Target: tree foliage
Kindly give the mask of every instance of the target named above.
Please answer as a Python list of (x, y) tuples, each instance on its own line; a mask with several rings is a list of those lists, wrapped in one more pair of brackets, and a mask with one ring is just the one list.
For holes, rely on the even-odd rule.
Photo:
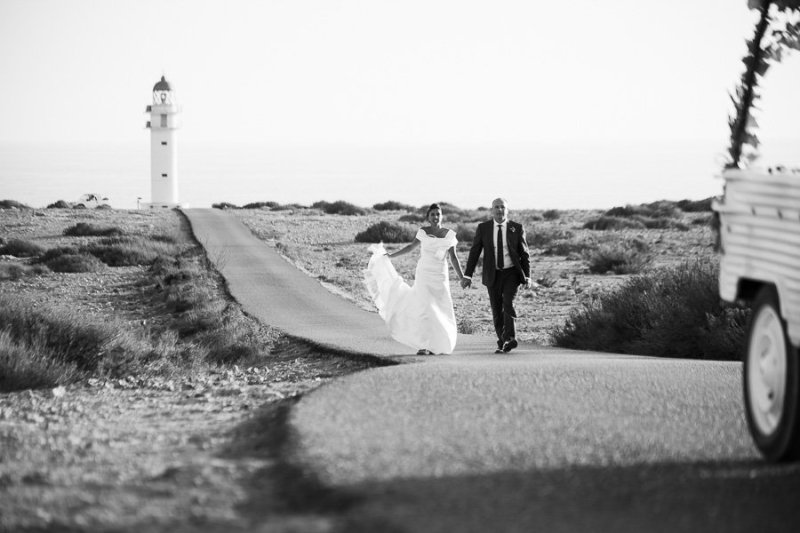
[(759, 126), (752, 114), (756, 102), (761, 96), (757, 87), (773, 62), (779, 62), (790, 50), (800, 50), (800, 0), (748, 0), (748, 7), (753, 10), (758, 10), (760, 15), (755, 27), (754, 36), (747, 41), (747, 53), (742, 61), (746, 67), (734, 92), (730, 96), (734, 106), (734, 114), (729, 118), (730, 136), (729, 158), (726, 164), (726, 168), (738, 168), (743, 158), (750, 161), (758, 157), (759, 139), (753, 131)]

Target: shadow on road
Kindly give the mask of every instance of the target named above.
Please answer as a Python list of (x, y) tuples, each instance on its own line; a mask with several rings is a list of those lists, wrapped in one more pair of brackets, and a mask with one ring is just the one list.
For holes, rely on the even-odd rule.
[(800, 466), (777, 467), (755, 462), (714, 464), (672, 464), (615, 468), (574, 468), (549, 471), (496, 473), (489, 475), (401, 480), (384, 483), (369, 483), (348, 487), (348, 491), (364, 495), (364, 499), (345, 513), (340, 531), (361, 532), (384, 530), (418, 532), (483, 532), (487, 531), (520, 532), (542, 531), (553, 532), (654, 532), (699, 531), (706, 532), (793, 531), (800, 519)]
[(502, 472), (485, 475), (398, 479), (387, 482), (370, 482), (344, 487), (328, 487), (309, 471), (290, 462), (292, 439), (288, 416), (298, 397), (263, 407), (252, 419), (237, 428), (228, 454), (268, 459), (268, 465), (254, 473), (247, 485), (248, 499), (239, 509), (256, 525), (275, 521), (277, 516), (294, 517), (295, 525), (349, 533), (384, 532), (569, 532), (582, 531), (649, 532), (701, 531), (706, 532), (792, 532), (800, 520), (800, 465), (776, 466), (757, 461), (639, 465), (620, 467), (584, 467), (522, 472)]

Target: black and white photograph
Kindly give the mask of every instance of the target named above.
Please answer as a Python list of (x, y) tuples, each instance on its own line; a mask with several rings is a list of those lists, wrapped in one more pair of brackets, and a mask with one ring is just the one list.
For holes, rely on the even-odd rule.
[(70, 532), (177, 533), (795, 532), (800, 524), (800, 0), (0, 0), (0, 533)]

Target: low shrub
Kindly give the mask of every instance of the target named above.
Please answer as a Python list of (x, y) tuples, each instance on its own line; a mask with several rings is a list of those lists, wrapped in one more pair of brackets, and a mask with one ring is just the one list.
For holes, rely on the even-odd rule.
[(414, 212), (416, 213), (409, 213), (405, 215), (400, 216), (398, 220), (401, 222), (405, 222), (415, 224), (425, 221), (425, 213)]
[(76, 255), (80, 253), (80, 249), (75, 246), (61, 246), (59, 247), (51, 248), (47, 250), (36, 259), (36, 263), (45, 263), (51, 260), (56, 259), (64, 255)]
[(413, 206), (395, 201), (386, 201), (388, 202), (379, 203), (372, 205), (373, 209), (377, 211), (414, 211), (415, 209)]
[(0, 209), (31, 209), (30, 207), (17, 201), (11, 200), (0, 200)]
[(236, 205), (231, 203), (225, 202), (222, 202), (218, 203), (214, 203), (212, 204), (212, 208), (221, 209), (221, 210), (228, 209), (238, 209), (240, 208)]
[(477, 226), (474, 224), (470, 224), (458, 223), (456, 230), (456, 238), (460, 243), (471, 244), (474, 240), (476, 234)]
[(606, 216), (617, 217), (632, 217), (641, 216), (651, 218), (660, 218), (664, 217), (671, 218), (678, 216), (678, 210), (674, 202), (662, 200), (647, 204), (620, 206), (612, 208), (605, 213)]
[(59, 200), (55, 202), (48, 205), (47, 206), (48, 209), (67, 209), (71, 207), (69, 203), (63, 200)]
[(312, 204), (311, 207), (314, 208), (319, 209), (327, 214), (344, 215), (348, 216), (353, 215), (361, 216), (365, 215), (369, 212), (363, 208), (342, 200), (331, 203), (326, 201), (319, 201)]
[(376, 243), (380, 242), (389, 243), (407, 243), (413, 240), (416, 234), (416, 230), (411, 226), (396, 222), (382, 221), (368, 227), (367, 229), (359, 233), (355, 237), (355, 242), (368, 243)]
[(304, 205), (295, 203), (289, 204), (284, 204), (277, 206), (272, 209), (274, 211), (283, 211), (292, 210), (292, 211), (309, 209), (307, 208), (309, 207)]
[(197, 290), (184, 284), (172, 288), (169, 293), (168, 307), (175, 315), (173, 327), (180, 339), (201, 335), (212, 335), (219, 328), (221, 315), (225, 308), (225, 304), (218, 300), (210, 300), (212, 293), (208, 290)]
[(603, 231), (608, 230), (639, 229), (646, 229), (646, 226), (641, 221), (617, 216), (602, 215), (602, 216), (587, 221), (583, 226), (584, 229), (597, 230)]
[(277, 336), (277, 332), (253, 320), (249, 319), (233, 308), (228, 308), (224, 314), (230, 318), (221, 324), (218, 323), (212, 334), (206, 336), (200, 341), (206, 352), (206, 360), (211, 363), (218, 364), (239, 364), (258, 360), (269, 354), (271, 341), (274, 341)]
[[(78, 371), (119, 376), (135, 370), (147, 355), (148, 347), (124, 328), (112, 322), (93, 322), (83, 314), (66, 309), (52, 309), (34, 308), (17, 298), (0, 296), (0, 329), (7, 333), (13, 344), (23, 348), (27, 359), (35, 360), (39, 352), (44, 353), (48, 359), (60, 364), (72, 366)], [(113, 363), (123, 356), (130, 361), (124, 369)]]
[(532, 231), (528, 231), (526, 235), (527, 241), (530, 247), (539, 249), (546, 248), (554, 242), (573, 238), (574, 234), (570, 231), (558, 228), (552, 228), (544, 227), (542, 228), (537, 228)]
[(686, 199), (677, 202), (677, 207), (685, 212), (712, 212), (712, 208), (713, 196), (708, 198), (694, 201)]
[(5, 263), (0, 263), (0, 281), (9, 280), (18, 280), (26, 276), (26, 265), (14, 262), (14, 263)]
[(550, 221), (559, 219), (561, 215), (560, 211), (555, 209), (551, 209), (544, 211), (541, 216), (545, 220), (546, 220)]
[(264, 209), (262, 208), (272, 209), (280, 206), (279, 202), (269, 201), (263, 202), (257, 202), (245, 204), (242, 209)]
[(201, 282), (204, 275), (203, 271), (199, 265), (181, 257), (173, 258), (161, 256), (150, 266), (150, 271), (156, 282), (161, 299), (165, 304), (168, 311), (174, 313), (184, 313), (190, 311), (201, 311), (190, 317), (193, 324), (187, 327), (186, 320), (179, 328), (182, 334), (192, 334), (209, 328), (211, 324), (219, 319), (219, 309), (215, 308), (206, 313), (210, 306), (217, 306), (218, 299), (214, 298), (210, 284)]
[(158, 233), (160, 234), (154, 234), (149, 236), (150, 239), (155, 242), (165, 243), (169, 244), (176, 245), (180, 242), (180, 238), (178, 236), (171, 234), (164, 234)]
[(88, 254), (63, 254), (43, 262), (52, 272), (67, 273), (94, 272), (98, 272), (107, 268), (107, 265), (95, 256)]
[(597, 243), (593, 241), (585, 239), (575, 240), (577, 239), (559, 239), (550, 243), (543, 251), (543, 255), (552, 255), (573, 258), (580, 258), (597, 247)]
[(585, 258), (588, 263), (589, 271), (596, 274), (603, 274), (610, 271), (616, 274), (633, 274), (641, 272), (647, 265), (651, 261), (649, 257), (635, 246), (628, 243), (622, 243), (610, 244), (600, 244), (596, 249), (588, 251)]
[(5, 244), (0, 247), (0, 255), (11, 255), (17, 257), (35, 257), (41, 255), (46, 250), (41, 246), (32, 242), (19, 239), (11, 239)]
[(178, 252), (178, 248), (174, 243), (174, 238), (171, 239), (165, 236), (159, 239), (155, 239), (141, 236), (116, 236), (101, 239), (97, 242), (81, 248), (81, 252), (93, 255), (109, 266), (115, 267), (124, 266), (149, 266), (157, 259), (164, 256), (175, 256)]
[(698, 216), (691, 221), (691, 225), (702, 226), (711, 226), (714, 220), (714, 216), (711, 212), (710, 214)]
[(637, 215), (630, 218), (630, 220), (641, 222), (646, 229), (674, 229), (682, 231), (688, 231), (689, 227), (681, 221), (672, 218), (662, 217), (655, 218), (646, 216)]
[(28, 276), (40, 275), (47, 272), (48, 270), (44, 265), (28, 265), (15, 262), (4, 262), (0, 264), (0, 281), (5, 280), (18, 280)]
[(638, 238), (631, 238), (624, 241), (623, 245), (638, 252), (644, 253), (648, 253), (651, 249), (649, 244), (645, 240)]
[(555, 329), (552, 335), (555, 345), (568, 348), (669, 357), (681, 357), (707, 359), (740, 360), (743, 352), (749, 309), (728, 304), (721, 301), (718, 290), (718, 265), (711, 261), (694, 261), (672, 268), (655, 271), (629, 279), (616, 291), (607, 293), (571, 312), (564, 326)]
[(98, 236), (102, 237), (113, 236), (119, 236), (125, 234), (122, 230), (116, 227), (99, 227), (89, 223), (81, 222), (67, 228), (63, 231), (63, 235), (68, 236)]
[(8, 329), (0, 329), (0, 392), (14, 392), (28, 389), (49, 388), (68, 384), (77, 380), (80, 374), (75, 364), (61, 360), (51, 351), (41, 345), (41, 339), (36, 340), (29, 344), (21, 343), (14, 339)]
[(112, 267), (150, 265), (161, 255), (157, 252), (149, 248), (140, 248), (133, 244), (121, 244), (117, 245), (99, 244), (93, 244), (81, 249), (94, 256), (107, 265)]

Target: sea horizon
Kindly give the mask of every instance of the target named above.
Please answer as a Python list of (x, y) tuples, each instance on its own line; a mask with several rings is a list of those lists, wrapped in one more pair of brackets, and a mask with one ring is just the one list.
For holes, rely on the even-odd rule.
[[(222, 201), (237, 205), (264, 201), (309, 205), (316, 201), (345, 201), (365, 207), (391, 200), (415, 206), (444, 201), (465, 208), (487, 207), (495, 196), (507, 197), (515, 209), (605, 209), (620, 205), (647, 203), (660, 200), (701, 199), (722, 194), (721, 170), (724, 159), (724, 142), (706, 141), (591, 142), (487, 143), (310, 144), (191, 141), (178, 141), (179, 202), (190, 207), (208, 207)], [(85, 193), (107, 198), (112, 208), (135, 209), (140, 202), (150, 202), (150, 144), (147, 140), (121, 142), (0, 142), (0, 199), (14, 200), (38, 209), (60, 200), (75, 202)], [(792, 167), (798, 164), (791, 142), (774, 143), (769, 158)]]

